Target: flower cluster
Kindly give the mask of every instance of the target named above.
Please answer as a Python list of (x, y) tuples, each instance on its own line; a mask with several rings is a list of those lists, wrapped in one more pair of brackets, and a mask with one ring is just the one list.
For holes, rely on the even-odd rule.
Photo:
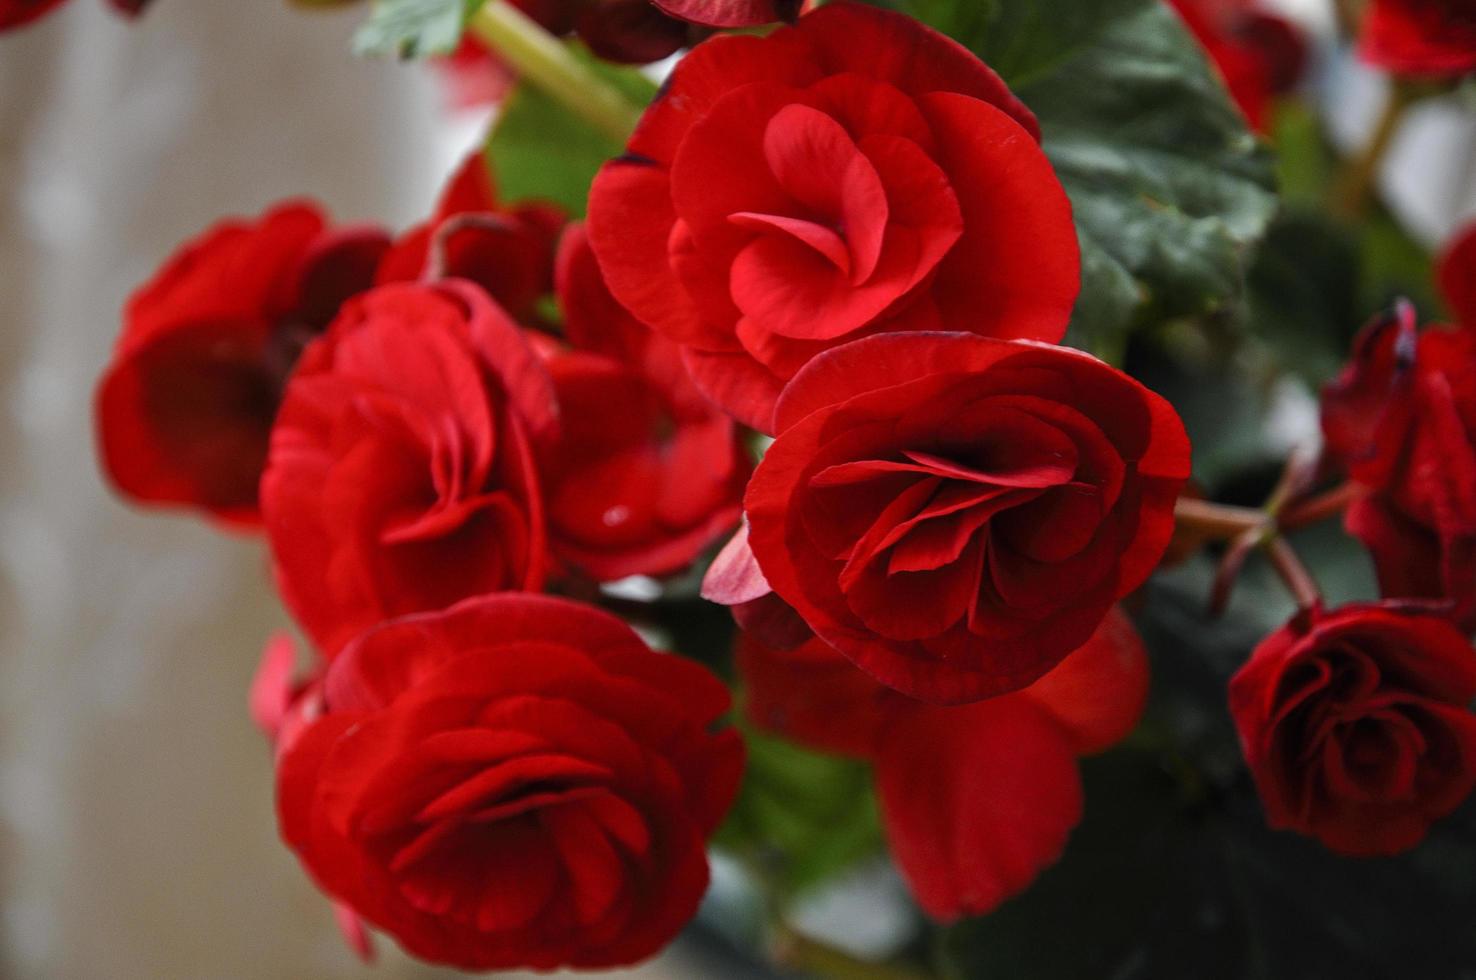
[[(1142, 654), (1114, 604), (1147, 578), (1167, 544), (1190, 449), (1174, 410), (1125, 374), (1058, 342), (1078, 292), (1080, 262), (1070, 205), (1039, 145), (1036, 120), (991, 70), (953, 41), (901, 16), (838, 2), (770, 35), (714, 37), (682, 61), (620, 158), (594, 181), (587, 229), (547, 204), (502, 205), (480, 156), (458, 170), (429, 221), (397, 237), (377, 228), (336, 226), (310, 203), (283, 204), (256, 221), (228, 221), (189, 245), (129, 301), (123, 338), (97, 395), (102, 460), (118, 489), (142, 503), (189, 506), (266, 536), (281, 597), (313, 643), (318, 667), (300, 683), (280, 645), (268, 656), (253, 704), (277, 745), (282, 833), (328, 894), (421, 957), (471, 968), (611, 965), (649, 956), (691, 915), (706, 879), (702, 847), (733, 797), (741, 758), (733, 735), (711, 735), (728, 695), (703, 668), (652, 652), (608, 613), (538, 593), (682, 570), (745, 518), (708, 580), (715, 597), (771, 607), (801, 651), (742, 655), (785, 672), (820, 661), (875, 711), (870, 744), (897, 851), (926, 908), (943, 918), (990, 908), (1057, 853), (1081, 809), (1074, 754), (1110, 744), (1137, 720), (1147, 679)], [(985, 810), (966, 835), (932, 840), (924, 828), (974, 809), (982, 766), (1045, 807), (1016, 850), (996, 851)], [(792, 11), (729, 3), (707, 13), (713, 25), (770, 19)], [(739, 424), (777, 436), (755, 472)], [(760, 586), (751, 596), (722, 583), (747, 571)]]
[[(684, 376), (676, 349), (622, 311), (605, 289), (582, 228), (550, 205), (501, 206), (479, 155), (458, 170), (429, 221), (395, 238), (380, 228), (336, 226), (313, 204), (289, 202), (254, 220), (227, 220), (184, 247), (128, 303), (123, 334), (96, 396), (100, 457), (117, 489), (143, 504), (193, 507), (227, 526), (264, 533), (282, 598), (313, 643), (315, 667), (307, 681), (295, 681), (291, 646), (272, 646), (253, 695), (253, 713), (277, 744), (282, 832), (361, 937), (365, 920), (427, 959), (475, 968), (619, 964), (648, 957), (691, 917), (707, 882), (703, 845), (732, 800), (742, 763), (736, 735), (709, 731), (727, 708), (727, 690), (701, 666), (652, 652), (625, 624), (587, 605), (537, 595), (547, 584), (583, 593), (600, 581), (679, 572), (737, 522), (750, 463), (733, 422), (706, 403)], [(366, 795), (352, 803), (330, 788), (358, 778)]]
[(1439, 278), (1459, 325), (1418, 329), (1414, 306), (1401, 300), (1390, 314), (1374, 319), (1356, 340), (1352, 360), (1322, 393), (1325, 467), (1350, 479), (1333, 497), (1346, 499), (1345, 526), (1371, 553), (1385, 600), (1325, 610), (1316, 600), (1260, 645), (1230, 683), (1230, 707), (1271, 824), (1313, 835), (1335, 851), (1353, 855), (1393, 854), (1416, 846), (1434, 821), (1463, 803), (1476, 785), (1476, 651), (1468, 636), (1476, 626), (1476, 311), (1472, 292), (1476, 228), (1458, 236), (1440, 263)]
[[(1145, 712), (1148, 656), (1127, 611), (1173, 540), (1227, 542), (1225, 590), (1251, 549), (1264, 548), (1303, 608), (1258, 647), (1229, 684), (1229, 708), (1270, 821), (1359, 856), (1409, 849), (1476, 786), (1476, 569), (1476, 230), (1451, 248), (1442, 277), (1458, 325), (1420, 330), (1410, 305), (1372, 323), (1322, 401), (1326, 449), (1312, 477), (1293, 466), (1263, 511), (1180, 499), (1191, 471), (1191, 442), (1174, 406), (1117, 366), (1062, 344), (1093, 258), (1031, 108), (969, 48), (905, 15), (846, 0), (803, 13), (798, 0), (517, 0), (528, 18), (611, 59), (647, 63), (707, 36), (679, 61), (617, 156), (592, 177), (585, 222), (544, 200), (503, 201), (483, 153), (458, 168), (427, 220), (403, 232), (337, 223), (310, 201), (220, 223), (180, 249), (127, 303), (122, 333), (95, 395), (100, 460), (118, 492), (139, 504), (192, 509), (219, 525), (263, 537), (278, 593), (312, 646), (305, 674), (288, 639), (270, 644), (249, 701), (274, 746), (280, 831), (362, 949), (373, 926), (420, 958), (467, 969), (611, 967), (652, 956), (692, 918), (708, 882), (706, 847), (738, 793), (744, 761), (726, 687), (708, 667), (647, 645), (672, 625), (653, 613), (641, 635), (616, 616), (619, 582), (640, 575), (728, 606), (740, 630), (733, 654), (748, 723), (817, 750), (868, 762), (892, 854), (921, 908), (940, 923), (991, 912), (1059, 857), (1085, 806), (1078, 760), (1122, 742)], [(1257, 127), (1305, 60), (1297, 34), (1250, 3), (1174, 2)], [(1348, 529), (1373, 552), (1385, 600), (1328, 610), (1284, 534), (1317, 508), (1312, 485), (1337, 474)], [(0, 27), (39, 15), (50, 4), (0, 6)], [(1404, 4), (1374, 3), (1371, 33)], [(1192, 55), (1184, 28), (1157, 11)], [(782, 21), (769, 32), (714, 33)]]

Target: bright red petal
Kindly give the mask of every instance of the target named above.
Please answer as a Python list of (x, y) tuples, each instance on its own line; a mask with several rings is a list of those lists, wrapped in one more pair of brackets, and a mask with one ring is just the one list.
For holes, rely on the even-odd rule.
[(1032, 701), (1018, 696), (999, 698), (960, 708), (919, 708), (899, 716), (882, 734), (876, 765), (877, 789), (891, 851), (920, 906), (935, 920), (947, 923), (964, 916), (983, 915), (1028, 886), (1041, 870), (1058, 859), (1083, 809), (1082, 789), (1072, 746), (1055, 721)]
[(1149, 669), (1146, 651), (1131, 621), (1117, 606), (1087, 643), (1050, 672), (1021, 693), (1048, 710), (1067, 732), (1078, 754), (1091, 754), (1105, 750), (1126, 737), (1137, 724), (1145, 705), (1149, 687)]

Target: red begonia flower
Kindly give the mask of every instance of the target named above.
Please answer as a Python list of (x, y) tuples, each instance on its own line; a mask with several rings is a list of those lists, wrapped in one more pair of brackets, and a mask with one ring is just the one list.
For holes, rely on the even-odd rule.
[(376, 278), (379, 283), (422, 280), (429, 278), (462, 278), (477, 283), (514, 318), (523, 323), (533, 317), (538, 301), (551, 291), (556, 243), (566, 216), (553, 204), (531, 203), (505, 209), (497, 200), (492, 173), (480, 151), (469, 155), (450, 180), (430, 221), (405, 233), (384, 258)]
[(1027, 698), (1003, 697), (954, 708), (923, 706), (902, 714), (888, 728), (877, 761), (877, 791), (890, 848), (917, 902), (932, 919), (946, 923), (967, 915), (982, 915), (1027, 887), (1044, 867), (1056, 862), (1082, 813), (1083, 797), (1080, 777), (1070, 742), (1049, 714)]
[(714, 27), (740, 27), (761, 25), (795, 18), (803, 5), (803, 0), (654, 0), (655, 4), (672, 16), (693, 23)]
[(1264, 132), (1269, 125), (1272, 100), (1299, 82), (1307, 61), (1307, 42), (1299, 28), (1287, 19), (1260, 10), (1254, 0), (1170, 0), (1223, 76), (1232, 97), (1254, 129)]
[(20, 27), (39, 19), (57, 9), (66, 0), (0, 0), (0, 30), (6, 30)]
[(550, 542), (557, 557), (595, 579), (609, 581), (636, 574), (663, 575), (681, 570), (739, 520), (743, 491), (752, 468), (733, 422), (709, 403), (690, 383), (675, 346), (634, 319), (608, 294), (581, 226), (571, 226), (560, 248), (557, 281), (567, 347), (552, 354), (548, 364), (560, 404), (561, 438), (543, 457)]
[(743, 682), (743, 706), (755, 725), (815, 750), (871, 760), (878, 750), (878, 736), (884, 724), (904, 700), (891, 701), (895, 695), (816, 636), (790, 650), (775, 649), (746, 632), (739, 634), (735, 651), (737, 668)]
[(377, 288), (349, 302), (324, 336), (308, 347), (286, 389), (261, 487), (265, 521), (283, 599), (321, 650), (331, 656), (359, 632), (389, 617), (446, 607), (465, 597), (506, 590), (539, 589), (547, 560), (542, 503), (534, 462), (535, 442), (554, 438), (554, 396), (547, 373), (513, 321), (469, 281), (450, 280), (433, 284), (394, 284)]
[(581, 40), (599, 57), (620, 63), (645, 64), (664, 59), (693, 42), (693, 28), (683, 21), (671, 16), (651, 0), (593, 0), (583, 6), (576, 19), (575, 30)]
[(1471, 0), (1371, 0), (1361, 28), (1359, 54), (1366, 61), (1398, 75), (1423, 78), (1457, 77), (1476, 71), (1476, 3)]
[(735, 797), (743, 749), (734, 731), (711, 731), (729, 704), (726, 688), (704, 668), (681, 658), (654, 653), (628, 626), (606, 613), (562, 599), (521, 594), (472, 599), (447, 611), (391, 621), (368, 632), (332, 663), (325, 681), (325, 710), (282, 755), (278, 772), (278, 812), (283, 835), (323, 890), (421, 959), (469, 970), (615, 967), (646, 959), (670, 940), (694, 914), (709, 879), (704, 845)]
[(1140, 585), (1156, 566), (1172, 534), (1174, 501), (1189, 472), (1189, 443), (1173, 407), (1132, 379), (1080, 351), (1021, 341), (1000, 341), (960, 332), (880, 335), (830, 350), (808, 365), (787, 388), (775, 414), (779, 435), (756, 470), (745, 498), (750, 548), (768, 585), (822, 637), (882, 682), (906, 694), (937, 703), (962, 703), (1017, 690), (1038, 679), (1091, 636), (1116, 601)]
[(1456, 233), (1439, 258), (1437, 275), (1441, 289), (1450, 307), (1457, 323), (1476, 328), (1476, 222)]
[(774, 432), (773, 408), (784, 383), (814, 356), (839, 344), (881, 331), (953, 328), (965, 323), (978, 335), (1056, 341), (1063, 333), (1080, 284), (1079, 252), (1069, 201), (1037, 142), (1036, 120), (994, 73), (960, 45), (905, 16), (839, 1), (765, 37), (725, 36), (705, 42), (684, 58), (632, 137), (625, 157), (604, 166), (590, 197), (590, 238), (612, 293), (639, 318), (682, 346), (695, 382), (739, 420), (766, 432)]
[(224, 221), (184, 247), (129, 299), (124, 315), (124, 328), (96, 394), (95, 413), (103, 469), (120, 492), (138, 503), (201, 508), (224, 522), (248, 526), (259, 522), (258, 487), (283, 383), (303, 344), (324, 328), (347, 298), (369, 287), (389, 238), (374, 228), (330, 229), (323, 212), (309, 203), (279, 205), (255, 221)]
[[(26, 25), (43, 17), (59, 8), (66, 0), (0, 0), (0, 32)], [(150, 0), (109, 0), (110, 5), (119, 12), (130, 17), (139, 15)]]
[(1135, 727), (1146, 705), (1149, 685), (1148, 655), (1133, 623), (1119, 607), (1115, 607), (1089, 640), (1043, 677), (1021, 692), (1045, 708), (1067, 733), (1078, 756), (1102, 752), (1124, 739)]
[(1076, 756), (1109, 748), (1132, 731), (1143, 710), (1148, 684), (1147, 657), (1130, 621), (1116, 609), (1090, 640), (1043, 678), (1024, 690), (968, 706), (936, 707), (905, 698), (875, 682), (817, 637), (791, 652), (775, 650), (744, 634), (736, 648), (746, 711), (755, 724), (815, 749), (874, 760), (884, 823), (894, 858), (922, 908), (939, 922), (986, 913), (1027, 886), (1041, 869), (1056, 860), (1082, 809)]
[(1271, 825), (1317, 837), (1332, 850), (1352, 855), (1394, 854), (1412, 847), (1423, 838), (1430, 823), (1454, 810), (1476, 786), (1476, 717), (1469, 708), (1476, 691), (1476, 650), (1447, 620), (1386, 604), (1311, 611), (1264, 640), (1230, 684), (1230, 708)]
[[(1385, 596), (1450, 600), (1455, 619), (1476, 627), (1476, 326), (1418, 328), (1413, 307), (1402, 302), (1392, 314), (1374, 320), (1358, 339), (1351, 362), (1323, 392), (1322, 418), (1328, 451), (1369, 494), (1349, 507), (1347, 528), (1371, 549)], [(1468, 313), (1469, 297), (1461, 293), (1448, 260), (1445, 278), (1453, 283), (1452, 303)]]

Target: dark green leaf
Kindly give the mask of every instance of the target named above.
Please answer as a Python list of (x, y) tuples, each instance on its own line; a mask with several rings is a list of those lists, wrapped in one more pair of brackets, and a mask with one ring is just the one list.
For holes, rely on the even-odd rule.
[(469, 13), (479, 6), (482, 0), (372, 0), (368, 18), (355, 34), (354, 47), (358, 54), (389, 55), (407, 59), (447, 53), (455, 49), (460, 40)]
[(1284, 211), (1272, 225), (1252, 267), (1249, 279), (1250, 329), (1273, 354), (1280, 369), (1297, 372), (1314, 387), (1330, 379), (1347, 356), (1354, 335), (1368, 313), (1357, 306), (1360, 267), (1357, 241), (1344, 228), (1316, 210), (1300, 208)]
[[(623, 144), (601, 133), (546, 94), (525, 82), (518, 84), (505, 102), (486, 148), (502, 197), (511, 201), (534, 198), (554, 201), (579, 217), (585, 212), (590, 185), (596, 172), (605, 161), (623, 152)], [(586, 55), (582, 60), (625, 95), (633, 105), (644, 106), (655, 96), (656, 85), (636, 70), (611, 66)]]
[(1156, 5), (1114, 21), (1093, 43), (1046, 75), (1016, 88), (1041, 120), (1045, 146), (1073, 202), (1078, 228), (1089, 263), (1074, 325), (1090, 346), (1112, 345), (1111, 333), (1131, 328), (1135, 320), (1199, 314), (1215, 310), (1241, 294), (1250, 253), (1277, 207), (1270, 153), (1253, 137), (1193, 38), (1167, 6)]
[(908, 0), (904, 9), (971, 48), (1013, 87), (1023, 86), (1061, 66), (1063, 62), (1091, 43), (1116, 22), (1153, 4), (1155, 0), (1093, 0), (1089, 2), (1063, 2), (1059, 0)]
[(1069, 340), (1110, 360), (1120, 353), (1131, 329), (1154, 320), (1216, 311), (1241, 299), (1249, 256), (1276, 208), (1272, 157), (1250, 132), (1201, 49), (1170, 8), (1153, 0), (890, 0), (895, 5), (967, 44), (1000, 74), (1040, 118), (1046, 148), (1072, 200), (1083, 250), (1083, 289), (1073, 319)]

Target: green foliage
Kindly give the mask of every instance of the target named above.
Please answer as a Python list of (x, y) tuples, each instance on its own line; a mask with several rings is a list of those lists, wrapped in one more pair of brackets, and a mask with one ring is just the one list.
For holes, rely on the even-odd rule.
[(1014, 88), (1048, 75), (1079, 51), (1098, 40), (1113, 24), (1154, 4), (1155, 0), (1100, 0), (1064, 3), (1059, 0), (907, 0), (904, 9), (971, 48)]
[(354, 47), (358, 54), (391, 55), (404, 59), (418, 58), (451, 52), (460, 40), (468, 16), (481, 4), (482, 0), (372, 0), (368, 18), (355, 34)]
[(1155, 320), (1216, 311), (1241, 300), (1249, 257), (1276, 209), (1271, 155), (1250, 132), (1197, 43), (1167, 6), (1150, 0), (1100, 0), (1065, 3), (1054, 0), (899, 0), (901, 7), (963, 42), (1000, 73), (1040, 119), (1046, 148), (1073, 203), (1083, 252), (1083, 289), (1073, 320), (1070, 341), (1115, 361), (1132, 329)]
[(739, 799), (716, 840), (717, 845), (742, 859), (748, 867), (784, 899), (824, 880), (881, 849), (881, 831), (873, 793), (871, 767), (859, 762), (811, 753), (782, 740), (749, 729), (744, 732), (748, 751), (747, 767)]
[(1091, 346), (1112, 345), (1115, 337), (1143, 319), (1201, 314), (1218, 309), (1240, 296), (1250, 255), (1276, 208), (1270, 155), (1250, 133), (1192, 38), (1167, 7), (1155, 6), (1117, 21), (1092, 44), (1053, 72), (1017, 90), (1041, 119), (1045, 146), (1072, 200), (1087, 262), (1074, 325)]
[(1298, 374), (1315, 387), (1333, 376), (1347, 357), (1354, 334), (1370, 312), (1360, 304), (1357, 295), (1361, 269), (1358, 241), (1354, 235), (1315, 209), (1289, 207), (1272, 225), (1249, 275), (1250, 314), (1250, 332), (1273, 353), (1278, 366)]
[[(578, 217), (585, 213), (590, 184), (602, 163), (624, 151), (624, 145), (592, 128), (587, 122), (533, 85), (519, 82), (505, 102), (485, 148), (503, 197), (509, 200), (534, 198), (555, 201)], [(623, 94), (634, 105), (645, 106), (656, 94), (656, 85), (637, 70), (609, 65), (589, 56), (581, 46), (570, 45), (593, 71)]]

